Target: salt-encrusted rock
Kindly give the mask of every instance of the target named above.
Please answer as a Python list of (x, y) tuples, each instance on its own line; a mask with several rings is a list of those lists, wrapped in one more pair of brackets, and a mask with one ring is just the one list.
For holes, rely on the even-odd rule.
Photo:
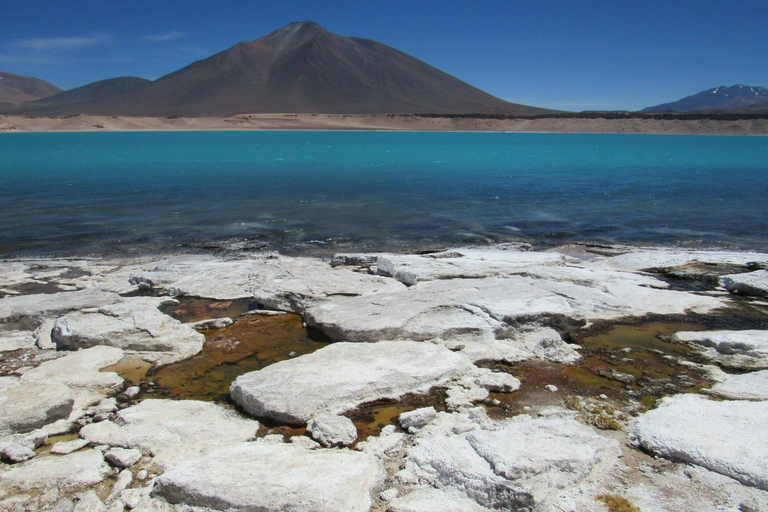
[(768, 296), (768, 270), (758, 270), (758, 271), (739, 274), (726, 275), (721, 278), (721, 283), (729, 292), (737, 294), (746, 295), (760, 296), (764, 297)]
[(91, 289), (51, 294), (24, 295), (13, 297), (7, 297), (0, 299), (0, 323), (13, 328), (28, 330), (33, 330), (38, 327), (44, 318), (54, 316), (64, 312), (112, 304), (123, 300), (118, 294)]
[(69, 387), (59, 384), (48, 385), (22, 381), (13, 377), (0, 377), (1, 384), (0, 389), (0, 435), (7, 434), (28, 432), (39, 428), (54, 421), (67, 418), (72, 413), (75, 400), (75, 396)]
[(315, 449), (322, 448), (320, 444), (312, 439), (306, 436), (292, 436), (289, 441), (292, 444), (294, 444), (306, 449)]
[(488, 398), (490, 392), (486, 389), (475, 385), (465, 386), (467, 385), (456, 385), (448, 387), (446, 401), (446, 405), (449, 410), (456, 410), (468, 407), (474, 407), (476, 403), (484, 400)]
[(700, 350), (705, 357), (715, 362), (731, 367), (749, 369), (768, 369), (768, 330), (744, 330), (742, 331), (710, 331), (678, 332), (673, 336), (679, 341), (687, 343)]
[(64, 455), (72, 453), (77, 451), (83, 448), (89, 444), (88, 440), (82, 439), (75, 439), (68, 441), (61, 441), (54, 444), (51, 448), (50, 452), (53, 454)]
[(130, 399), (132, 399), (139, 395), (141, 391), (141, 387), (134, 385), (136, 386), (131, 386), (126, 389), (123, 394)]
[(58, 348), (70, 350), (105, 345), (142, 353), (143, 357), (150, 358), (155, 362), (162, 365), (189, 358), (200, 351), (205, 340), (204, 336), (196, 331), (188, 325), (183, 324), (158, 310), (161, 299), (147, 298), (133, 298), (122, 303), (70, 313), (56, 320), (52, 336)]
[(218, 318), (202, 320), (188, 324), (186, 324), (197, 330), (220, 329), (231, 325), (235, 322), (232, 318), (228, 318)]
[(768, 402), (731, 401), (717, 402), (698, 395), (684, 394), (662, 399), (658, 407), (639, 417), (629, 433), (639, 447), (664, 457), (699, 465), (738, 480), (745, 484), (768, 490), (768, 433), (764, 427), (768, 419)]
[(138, 462), (142, 455), (141, 451), (137, 449), (130, 449), (113, 447), (104, 454), (106, 460), (117, 467), (124, 468), (129, 468)]
[(78, 500), (74, 507), (73, 512), (107, 512), (107, 509), (94, 490), (89, 490), (79, 495)]
[(50, 318), (44, 318), (33, 334), (35, 339), (35, 343), (38, 348), (42, 350), (53, 350), (56, 348), (55, 344), (52, 340), (51, 335), (54, 325), (56, 319)]
[(382, 399), (394, 399), (408, 393), (425, 393), (433, 387), (440, 386), (471, 371), (473, 365), (463, 356), (436, 345), (406, 341), (369, 344), (334, 343), (311, 354), (273, 364), (261, 370), (239, 376), (231, 385), (231, 397), (251, 415), (296, 424), (304, 423), (313, 417), (323, 414), (339, 415), (361, 404)]
[(29, 331), (22, 331), (15, 330), (11, 331), (0, 331), (0, 352), (12, 351), (32, 347), (35, 343), (35, 337), (33, 332)]
[(348, 418), (343, 416), (329, 415), (320, 415), (311, 419), (307, 425), (307, 431), (311, 436), (315, 440), (325, 447), (350, 446), (357, 440), (357, 430), (353, 422)]
[(0, 487), (7, 489), (11, 488), (22, 492), (26, 491), (47, 489), (56, 487), (62, 490), (67, 490), (96, 485), (104, 479), (109, 471), (109, 467), (105, 462), (101, 453), (95, 450), (89, 450), (61, 456), (36, 458), (16, 465), (5, 471), (0, 472)]
[(657, 288), (660, 282), (647, 276), (616, 271), (591, 271), (577, 267), (528, 267), (525, 273), (479, 279), (454, 279), (420, 282), (417, 286), (397, 291), (386, 291), (354, 297), (343, 297), (309, 308), (305, 314), (307, 324), (322, 331), (332, 339), (361, 342), (369, 342), (387, 339), (429, 340), (450, 346), (463, 345), (462, 352), (475, 361), (490, 359), (516, 361), (552, 355), (555, 360), (578, 360), (578, 354), (571, 349), (566, 356), (560, 348), (567, 347), (553, 329), (542, 338), (541, 327), (572, 327), (581, 325), (588, 320), (607, 319), (648, 314), (682, 314), (689, 310), (705, 312), (725, 304), (723, 299)]
[(418, 277), (418, 281), (457, 279), (476, 279), (517, 273), (528, 267), (558, 266), (563, 264), (564, 258), (561, 254), (531, 251), (524, 251), (513, 248), (496, 247), (491, 249), (473, 248), (461, 248), (423, 255), (383, 254), (377, 256), (377, 265), (380, 273), (397, 278), (396, 274), (409, 273)]
[(436, 410), (430, 406), (403, 413), (399, 415), (398, 422), (403, 429), (410, 433), (414, 433), (424, 427), (436, 417)]
[(333, 256), (330, 262), (331, 266), (334, 267), (345, 265), (346, 266), (354, 266), (368, 268), (376, 264), (377, 256), (366, 254), (341, 253), (343, 254), (337, 254)]
[(510, 374), (502, 372), (497, 372), (484, 368), (479, 368), (470, 375), (461, 380), (470, 382), (473, 384), (484, 388), (492, 392), (512, 392), (518, 390), (521, 384), (519, 380)]
[(253, 269), (249, 277), (248, 289), (252, 291), (252, 296), (262, 305), (270, 309), (301, 313), (313, 305), (340, 297), (358, 296), (387, 291), (392, 292), (404, 289), (404, 285), (396, 281), (382, 277), (364, 274), (343, 268), (330, 270), (327, 263), (307, 258), (292, 258), (281, 256), (264, 261)]
[(123, 379), (113, 372), (102, 372), (101, 370), (120, 361), (123, 356), (123, 351), (113, 347), (101, 346), (69, 353), (65, 356), (54, 360), (48, 361), (25, 373), (20, 379), (23, 384), (33, 384), (42, 388), (57, 388), (68, 387), (75, 393), (75, 410), (102, 400), (104, 395), (115, 391), (123, 385)]
[(727, 375), (723, 381), (716, 384), (710, 389), (702, 391), (722, 398), (734, 400), (768, 400), (768, 370), (764, 370), (745, 374), (731, 375)]
[[(109, 503), (119, 498), (122, 491), (128, 487), (133, 480), (133, 476), (130, 469), (123, 469), (119, 474), (109, 496), (106, 501)], [(142, 475), (145, 477), (139, 479), (140, 481), (145, 479), (147, 475)], [(138, 480), (138, 473), (137, 478)]]
[(30, 447), (19, 444), (13, 443), (0, 450), (0, 457), (3, 462), (13, 463), (17, 463), (25, 461), (35, 457), (36, 453)]
[(430, 488), (417, 490), (402, 497), (394, 499), (388, 506), (387, 512), (490, 512), (490, 509), (481, 506), (476, 502), (458, 490), (449, 487), (441, 489)]
[(290, 444), (241, 443), (200, 458), (166, 472), (156, 480), (153, 496), (162, 497), (170, 503), (227, 510), (257, 510), (267, 512), (289, 510), (297, 512), (323, 510), (358, 512), (368, 511), (371, 506), (371, 492), (381, 485), (384, 475), (376, 461), (364, 453), (346, 450), (309, 450)]
[(533, 508), (564, 489), (582, 486), (589, 480), (600, 480), (610, 474), (617, 462), (620, 452), (617, 441), (599, 435), (592, 429), (572, 419), (555, 417), (535, 420), (523, 415), (498, 423), (489, 421), (481, 409), (459, 414), (439, 413), (435, 419), (415, 435), (413, 446), (408, 449), (406, 463), (397, 478), (409, 484), (425, 483), (440, 488), (452, 488), (466, 495), (482, 506), (495, 509), (516, 510), (522, 507)]
[(80, 430), (80, 436), (95, 444), (105, 444), (127, 448), (136, 448), (154, 455), (153, 462), (163, 467), (170, 467), (192, 458), (232, 444), (255, 438), (259, 427), (259, 422), (244, 419), (235, 414), (213, 403), (193, 401), (160, 400), (150, 399), (120, 411), (114, 421), (106, 421), (87, 425)]
[(395, 425), (388, 425), (383, 428), (378, 436), (372, 436), (357, 444), (357, 449), (375, 457), (381, 461), (385, 461), (389, 458), (397, 457), (402, 451), (404, 447), (406, 435), (402, 433), (396, 432)]

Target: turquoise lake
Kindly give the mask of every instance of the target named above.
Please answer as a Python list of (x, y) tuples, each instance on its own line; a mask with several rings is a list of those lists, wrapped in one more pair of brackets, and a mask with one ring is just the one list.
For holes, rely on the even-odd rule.
[(768, 249), (768, 137), (466, 133), (358, 132), (289, 132), (3, 133), (0, 138), (0, 255), (96, 253), (175, 250), (238, 243), (242, 246), (300, 252), (357, 249), (418, 250), (473, 243), (523, 241), (541, 245), (578, 241)]

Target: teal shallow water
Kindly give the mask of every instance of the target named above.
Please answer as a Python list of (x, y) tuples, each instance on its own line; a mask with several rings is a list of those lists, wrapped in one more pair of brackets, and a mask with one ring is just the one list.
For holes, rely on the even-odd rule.
[(258, 246), (288, 249), (325, 248), (417, 249), (459, 244), (522, 240), (546, 244), (576, 241), (647, 243), (768, 248), (768, 137), (465, 133), (313, 132), (137, 132), (129, 133), (0, 133), (0, 255), (103, 252), (142, 249), (161, 250), (245, 240)]

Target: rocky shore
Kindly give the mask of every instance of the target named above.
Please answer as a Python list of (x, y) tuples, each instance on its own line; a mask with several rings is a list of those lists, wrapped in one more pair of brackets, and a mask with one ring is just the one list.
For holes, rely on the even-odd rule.
[[(276, 253), (155, 255), (130, 258), (25, 258), (0, 261), (0, 511), (205, 511), (209, 510), (374, 511), (406, 512), (507, 510), (552, 511), (713, 510), (768, 511), (768, 254), (664, 248), (573, 245), (542, 251), (512, 244), (416, 254), (341, 254), (329, 259), (284, 256)], [(203, 380), (215, 390), (197, 391)]]

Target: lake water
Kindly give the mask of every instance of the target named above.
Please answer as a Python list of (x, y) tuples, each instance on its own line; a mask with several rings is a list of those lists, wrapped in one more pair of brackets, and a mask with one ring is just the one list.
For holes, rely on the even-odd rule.
[(416, 250), (472, 243), (525, 241), (540, 245), (577, 241), (671, 244), (768, 249), (768, 137), (466, 133), (356, 132), (289, 132), (0, 133), (0, 255), (121, 252), (139, 250), (172, 250), (232, 244), (292, 251), (326, 251), (354, 249)]

